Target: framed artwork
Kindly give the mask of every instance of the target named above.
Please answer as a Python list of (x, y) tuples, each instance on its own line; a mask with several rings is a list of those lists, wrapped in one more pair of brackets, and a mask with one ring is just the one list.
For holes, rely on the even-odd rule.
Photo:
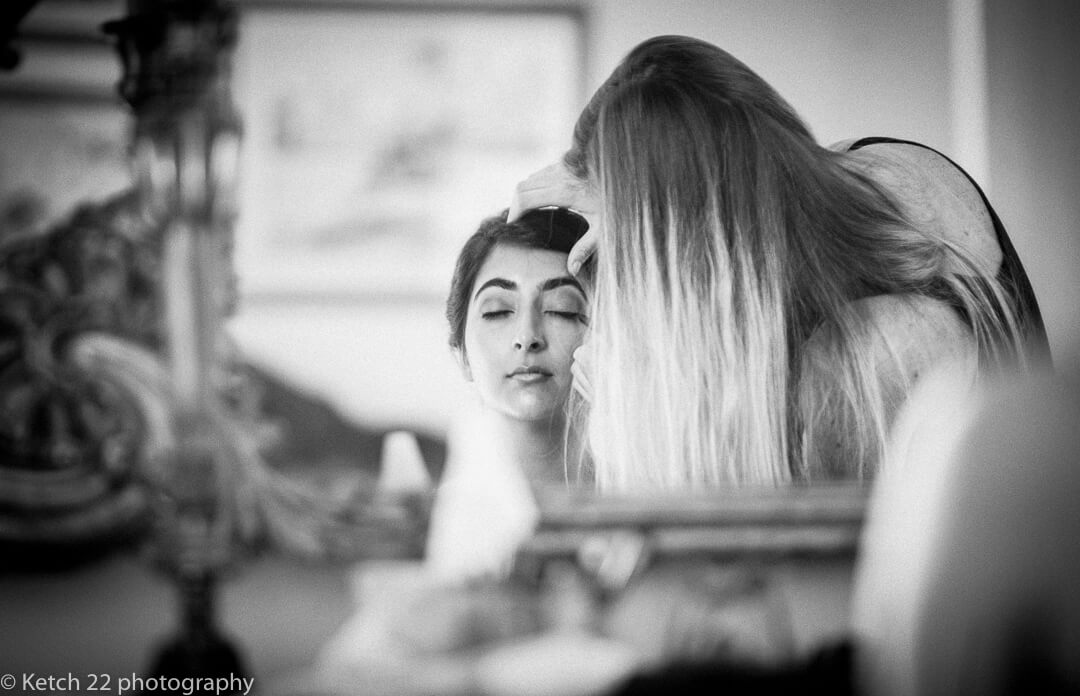
[(249, 2), (240, 4), (240, 37), (234, 57), (235, 97), (244, 122), (240, 209), (235, 259), (245, 297), (288, 296), (364, 298), (441, 296), (446, 290), (457, 250), (482, 219), (507, 207), (515, 182), (564, 153), (584, 97), (585, 26), (581, 8), (519, 5), (398, 5), (354, 3)]

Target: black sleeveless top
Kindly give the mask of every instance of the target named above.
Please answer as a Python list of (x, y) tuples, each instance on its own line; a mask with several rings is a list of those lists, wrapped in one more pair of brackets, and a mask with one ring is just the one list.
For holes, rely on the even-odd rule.
[(1029, 279), (1017, 253), (1004, 227), (981, 187), (967, 172), (950, 158), (935, 149), (917, 142), (885, 137), (869, 137), (857, 140), (848, 147), (849, 152), (875, 144), (901, 144), (917, 146), (935, 153), (943, 158), (964, 175), (978, 193), (992, 221), (998, 243), (1004, 257), (996, 277), (1012, 300), (1031, 355), (1049, 365), (1051, 361), (1049, 344), (1039, 306)]

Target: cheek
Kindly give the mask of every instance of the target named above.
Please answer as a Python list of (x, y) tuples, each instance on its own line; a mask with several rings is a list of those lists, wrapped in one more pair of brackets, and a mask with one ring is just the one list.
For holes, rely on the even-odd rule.
[(568, 370), (572, 359), (572, 354), (584, 341), (587, 328), (579, 324), (577, 325), (562, 324), (551, 329), (549, 335), (549, 344), (553, 352)]
[(465, 335), (465, 341), (466, 353), (474, 380), (483, 380), (491, 373), (493, 362), (497, 359), (499, 335), (492, 327), (481, 324), (476, 326), (468, 325)]

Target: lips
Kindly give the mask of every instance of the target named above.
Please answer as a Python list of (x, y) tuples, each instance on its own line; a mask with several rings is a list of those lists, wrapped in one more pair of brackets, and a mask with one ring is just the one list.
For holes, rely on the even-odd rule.
[(521, 366), (513, 370), (507, 377), (514, 378), (521, 380), (537, 380), (554, 376), (551, 371), (538, 366), (533, 365), (531, 366)]

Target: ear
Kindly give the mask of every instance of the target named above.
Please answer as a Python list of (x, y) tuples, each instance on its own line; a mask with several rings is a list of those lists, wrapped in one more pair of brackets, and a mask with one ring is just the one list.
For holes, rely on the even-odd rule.
[(463, 349), (454, 349), (453, 353), (464, 378), (468, 382), (472, 382), (473, 378), (470, 365), (469, 365), (467, 357)]

